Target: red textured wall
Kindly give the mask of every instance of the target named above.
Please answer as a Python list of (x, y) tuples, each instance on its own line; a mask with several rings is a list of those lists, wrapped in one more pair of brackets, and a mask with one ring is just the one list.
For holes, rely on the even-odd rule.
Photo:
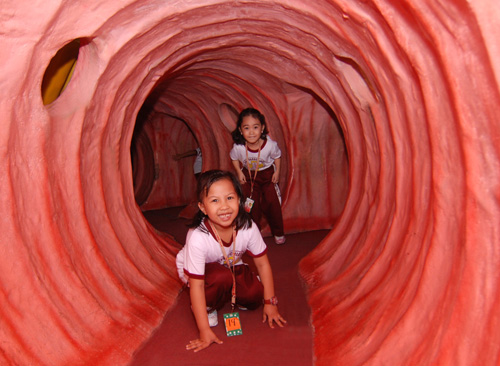
[[(126, 1), (34, 2), (9, 0), (2, 3), (0, 49), (1, 176), (0, 261), (0, 365), (124, 365), (161, 320), (180, 289), (173, 262), (179, 245), (152, 229), (140, 210), (173, 205), (189, 181), (190, 165), (175, 168), (170, 149), (193, 145), (193, 135), (204, 152), (204, 168), (230, 167), (227, 155), (230, 145), (226, 105), (239, 109), (251, 104), (267, 115), (271, 134), (284, 150), (284, 167), (281, 182), (284, 195), (285, 226), (289, 232), (332, 227), (324, 241), (301, 262), (300, 270), (307, 283), (313, 316), (316, 365), (497, 365), (500, 359), (499, 263), (500, 175), (499, 153), (500, 9), (494, 0), (462, 1), (377, 1), (303, 0), (238, 2), (213, 0), (182, 2)], [(62, 95), (48, 106), (42, 104), (41, 86), (45, 70), (58, 50), (77, 37), (82, 40), (74, 75)], [(145, 132), (154, 154), (154, 180), (144, 195), (146, 201), (139, 207), (134, 198), (152, 169), (132, 170), (131, 145), (137, 117), (145, 102), (151, 112)], [(144, 151), (139, 150), (136, 161), (146, 162)]]

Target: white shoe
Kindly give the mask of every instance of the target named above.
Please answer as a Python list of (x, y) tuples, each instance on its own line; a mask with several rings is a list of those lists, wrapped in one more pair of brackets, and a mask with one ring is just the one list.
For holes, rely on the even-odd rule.
[(276, 245), (281, 245), (285, 243), (286, 241), (286, 240), (285, 236), (276, 236), (274, 237)]
[[(208, 312), (208, 316), (209, 325), (210, 327), (214, 327), (218, 325), (218, 320), (217, 309), (216, 311), (215, 309), (210, 312)], [(206, 310), (208, 311), (208, 309)]]

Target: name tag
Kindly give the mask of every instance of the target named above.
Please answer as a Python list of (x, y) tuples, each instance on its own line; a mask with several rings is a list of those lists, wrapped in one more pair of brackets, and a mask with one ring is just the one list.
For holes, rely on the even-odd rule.
[(231, 336), (242, 335), (242, 331), (241, 324), (238, 311), (233, 313), (229, 313), (223, 314), (223, 315), (225, 326), (227, 336)]
[(244, 207), (246, 212), (249, 213), (250, 213), (252, 208), (254, 204), (254, 200), (248, 197), (245, 202)]

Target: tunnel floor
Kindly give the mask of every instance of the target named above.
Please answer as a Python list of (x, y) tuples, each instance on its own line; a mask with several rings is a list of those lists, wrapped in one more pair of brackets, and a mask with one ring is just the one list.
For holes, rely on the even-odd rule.
[[(286, 245), (277, 246), (271, 237), (264, 238), (267, 245), (275, 279), (276, 293), (279, 299), (279, 310), (289, 324), (284, 328), (270, 329), (267, 324), (262, 324), (262, 308), (255, 311), (239, 311), (242, 324), (243, 334), (239, 336), (227, 337), (222, 320), (222, 314), (230, 311), (229, 303), (219, 313), (219, 325), (213, 330), (225, 344), (219, 345), (213, 344), (207, 349), (195, 354), (191, 351), (186, 351), (185, 346), (189, 341), (198, 337), (198, 333), (195, 322), (189, 307), (189, 297), (186, 291), (181, 291), (176, 303), (167, 313), (162, 323), (147, 342), (135, 354), (130, 366), (199, 365), (296, 365), (306, 366), (313, 364), (313, 332), (310, 322), (310, 309), (306, 300), (305, 290), (298, 273), (298, 263), (306, 255), (327, 235), (328, 229), (303, 233), (288, 235)], [(156, 229), (171, 235), (180, 243), (184, 243), (188, 220), (177, 217), (182, 208), (173, 208), (162, 210), (148, 211), (143, 214)], [(247, 263), (251, 264), (251, 260), (246, 259)]]

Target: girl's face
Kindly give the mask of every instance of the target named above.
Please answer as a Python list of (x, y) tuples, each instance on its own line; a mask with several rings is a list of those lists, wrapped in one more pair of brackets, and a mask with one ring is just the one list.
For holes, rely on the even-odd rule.
[(257, 144), (264, 130), (264, 127), (259, 120), (251, 116), (247, 116), (242, 119), (241, 127), (240, 125), (240, 131), (248, 144)]
[(200, 210), (207, 215), (218, 231), (223, 231), (233, 227), (232, 225), (238, 214), (239, 210), (239, 199), (232, 182), (228, 179), (222, 179), (213, 183), (202, 201), (198, 203)]

